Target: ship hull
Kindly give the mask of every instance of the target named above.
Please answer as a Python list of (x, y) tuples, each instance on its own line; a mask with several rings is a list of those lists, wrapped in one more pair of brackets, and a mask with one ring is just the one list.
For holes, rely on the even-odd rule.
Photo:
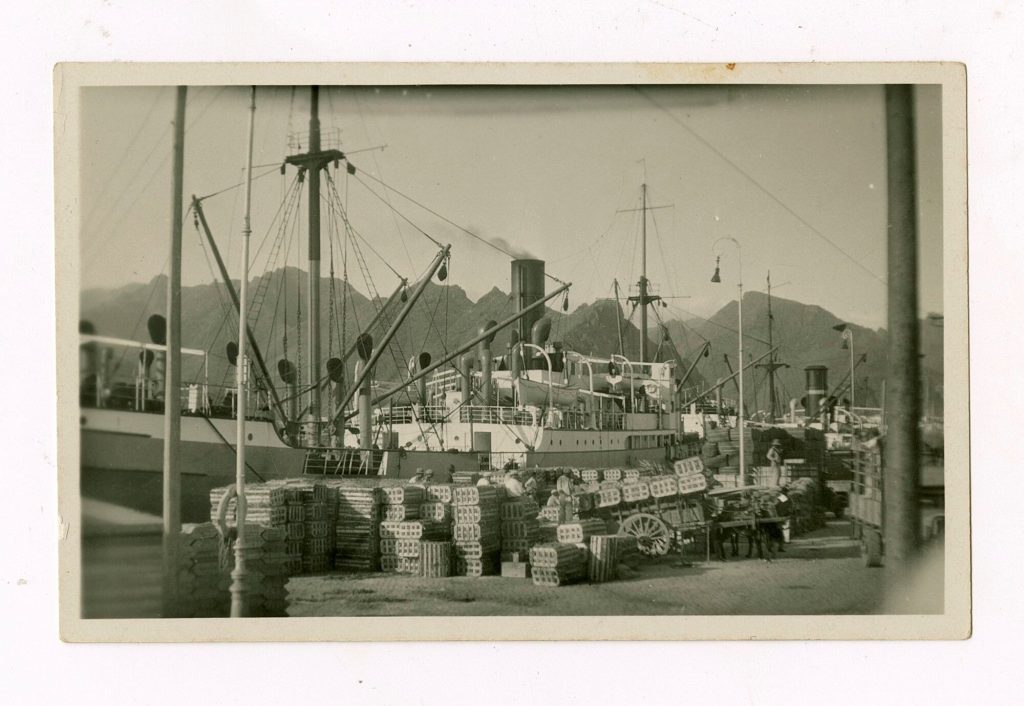
[[(96, 409), (82, 409), (80, 495), (158, 515), (162, 512), (163, 417), (158, 414)], [(462, 472), (501, 467), (510, 459), (518, 468), (585, 467), (631, 467), (642, 461), (667, 461), (668, 448), (660, 447), (637, 449), (616, 448), (614, 442), (602, 448), (559, 450), (525, 450), (512, 454), (481, 450), (446, 451), (415, 449), (384, 451), (379, 475), (395, 478), (412, 477), (418, 468), (432, 468), (437, 474), (449, 470)], [(209, 518), (209, 490), (235, 482), (235, 454), (232, 442), (235, 437), (235, 420), (182, 416), (180, 452), (182, 519), (186, 522), (201, 522)], [(268, 421), (248, 421), (246, 457), (250, 480), (268, 480), (302, 476), (307, 451), (283, 444)], [(564, 445), (580, 448), (576, 441)]]

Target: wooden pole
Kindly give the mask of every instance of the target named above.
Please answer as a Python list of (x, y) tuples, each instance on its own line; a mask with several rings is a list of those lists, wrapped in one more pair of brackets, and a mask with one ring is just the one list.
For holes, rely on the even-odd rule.
[(163, 503), (162, 511), (163, 525), (162, 547), (163, 551), (163, 616), (174, 617), (179, 609), (177, 576), (178, 562), (178, 544), (181, 527), (181, 498), (179, 456), (180, 430), (181, 346), (181, 267), (185, 109), (187, 90), (186, 86), (178, 86), (176, 93), (173, 141), (171, 232), (167, 289), (167, 325), (166, 340), (167, 354), (164, 402)]
[(916, 153), (914, 132), (913, 89), (910, 85), (890, 85), (885, 88), (887, 131), (888, 192), (888, 316), (889, 338), (886, 411), (887, 436), (884, 451), (884, 538), (887, 565), (901, 571), (917, 552), (919, 525), (918, 490), (919, 486), (920, 442), (918, 425), (920, 418), (919, 375), (919, 346), (916, 196)]

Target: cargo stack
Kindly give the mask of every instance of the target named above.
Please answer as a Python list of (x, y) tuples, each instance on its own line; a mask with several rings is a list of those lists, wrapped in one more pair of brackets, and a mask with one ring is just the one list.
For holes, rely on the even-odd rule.
[(596, 518), (590, 518), (571, 523), (560, 524), (557, 529), (557, 540), (560, 543), (573, 544), (588, 543), (590, 536), (597, 534), (604, 534), (607, 530), (606, 524), (603, 520)]
[(466, 471), (457, 471), (452, 474), (452, 481), (454, 485), (461, 486), (469, 486), (475, 484), (479, 476), (479, 473)]
[(333, 564), (332, 543), (327, 506), (329, 493), (327, 487), (320, 483), (314, 483), (299, 489), (303, 510), (302, 569), (304, 573), (321, 573), (329, 570)]
[(452, 543), (448, 541), (420, 540), (419, 551), (420, 570), (419, 575), (428, 578), (441, 578), (451, 576), (453, 565)]
[[(227, 617), (230, 612), (231, 596), (230, 592), (231, 576), (235, 561), (234, 546), (222, 545), (219, 532), (211, 522), (197, 525), (184, 525), (179, 540), (178, 605), (175, 611), (176, 617)], [(287, 591), (285, 587), (288, 577), (284, 547), (286, 531), (282, 528), (247, 523), (245, 532), (246, 588), (247, 617), (264, 617), (285, 616), (287, 612)]]
[[(286, 508), (287, 492), (279, 483), (246, 484), (247, 514), (246, 522), (266, 526), (283, 527), (287, 520), (287, 512)], [(211, 489), (211, 521), (216, 523), (219, 503), (233, 485)], [(227, 509), (226, 522), (229, 527), (235, 527), (237, 502), (234, 498), (229, 502)]]
[(501, 529), (501, 558), (504, 576), (506, 564), (510, 565), (510, 571), (517, 577), (525, 578), (528, 574), (528, 567), (512, 566), (519, 563), (528, 564), (529, 548), (538, 543), (539, 525), (538, 516), (540, 509), (533, 498), (520, 497), (507, 501), (500, 506)]
[(597, 583), (615, 580), (618, 576), (618, 565), (623, 564), (634, 564), (639, 555), (636, 538), (631, 536), (617, 535), (596, 534), (589, 537), (588, 567), (587, 576), (591, 582)]
[(493, 486), (456, 486), (453, 490), (454, 511), (452, 531), (455, 542), (455, 574), (476, 577), (496, 574), (500, 543), (499, 496), (498, 489)]
[[(267, 483), (258, 483), (246, 484), (247, 512), (246, 523), (285, 529), (288, 574), (295, 575), (302, 572), (302, 540), (305, 535), (304, 514), (300, 490), (283, 481), (272, 481)], [(211, 520), (216, 523), (219, 503), (233, 485), (212, 489), (210, 494), (211, 504)], [(237, 525), (236, 513), (237, 501), (233, 498), (227, 505), (226, 523), (230, 528)]]
[(353, 480), (329, 479), (324, 483), (336, 496), (334, 531), (334, 566), (338, 569), (353, 571), (375, 571), (379, 568), (380, 550), (379, 524), (382, 493), (380, 489)]
[(530, 560), (533, 585), (538, 586), (556, 587), (581, 581), (587, 576), (587, 552), (579, 546), (574, 544), (548, 543), (536, 545), (530, 549)]
[(435, 522), (450, 522), (452, 518), (452, 485), (432, 485), (425, 488), (425, 497), (419, 508), (419, 518)]
[(303, 542), (305, 535), (305, 512), (300, 488), (285, 488), (286, 494), (287, 521), (285, 526), (286, 530), (286, 546), (287, 564), (290, 574), (297, 575), (301, 573), (303, 568), (302, 554), (303, 550)]
[(396, 485), (383, 488), (383, 519), (389, 521), (402, 521), (419, 519), (419, 512), (420, 506), (426, 499), (426, 488), (418, 485)]
[(381, 571), (415, 574), (420, 574), (420, 540), (449, 540), (451, 536), (451, 526), (447, 523), (423, 520), (395, 521), (384, 520), (380, 524)]

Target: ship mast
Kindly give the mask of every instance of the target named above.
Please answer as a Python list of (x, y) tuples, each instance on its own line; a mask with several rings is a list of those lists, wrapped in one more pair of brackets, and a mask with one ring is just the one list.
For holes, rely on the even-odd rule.
[(285, 162), (299, 167), (300, 179), (309, 176), (308, 208), (309, 232), (308, 238), (309, 280), (308, 290), (309, 318), (308, 338), (309, 342), (309, 383), (311, 395), (309, 410), (314, 424), (316, 443), (320, 444), (322, 414), (320, 376), (320, 263), (321, 257), (320, 234), (320, 172), (333, 162), (339, 162), (345, 155), (338, 149), (321, 150), (320, 122), (318, 116), (319, 86), (311, 86), (311, 92), (308, 152), (287, 157)]
[(769, 394), (769, 410), (772, 423), (777, 418), (778, 414), (775, 380), (775, 371), (780, 368), (789, 366), (787, 364), (779, 362), (775, 360), (775, 348), (773, 342), (773, 326), (774, 320), (772, 311), (770, 270), (767, 275), (768, 319), (768, 343), (771, 353), (767, 362), (756, 366), (757, 367), (766, 369), (768, 378)]
[(647, 183), (642, 183), (642, 207), (638, 209), (624, 209), (619, 212), (634, 212), (638, 210), (642, 212), (641, 245), (641, 273), (638, 285), (638, 295), (634, 297), (629, 297), (628, 301), (635, 302), (640, 308), (640, 343), (639, 354), (641, 363), (647, 362), (647, 326), (648, 322), (647, 309), (648, 305), (662, 300), (660, 296), (648, 294), (649, 282), (647, 275), (647, 238), (646, 215), (648, 211), (662, 208), (666, 208), (670, 206), (647, 206)]

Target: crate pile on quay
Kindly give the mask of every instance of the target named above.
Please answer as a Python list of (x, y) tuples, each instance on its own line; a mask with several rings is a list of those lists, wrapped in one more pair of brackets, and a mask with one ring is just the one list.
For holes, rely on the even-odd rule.
[(600, 583), (612, 581), (620, 577), (620, 565), (635, 566), (639, 559), (639, 552), (636, 537), (622, 535), (594, 534), (589, 537), (588, 548), (588, 555), (587, 578), (592, 583)]
[(526, 578), (530, 575), (529, 552), (532, 547), (541, 541), (541, 522), (539, 518), (541, 509), (533, 498), (529, 497), (510, 498), (501, 504), (500, 516), (501, 520), (501, 576), (515, 578)]
[(452, 535), (454, 539), (455, 565), (455, 575), (477, 577), (497, 573), (501, 542), (500, 531), (500, 505), (504, 496), (503, 489), (495, 486), (454, 486), (453, 491), (453, 514)]
[(451, 541), (451, 523), (420, 519), (418, 520), (383, 520), (380, 524), (380, 546), (381, 554), (380, 563), (382, 571), (414, 575), (421, 574), (421, 544), (425, 541)]
[[(301, 555), (302, 573), (324, 573), (334, 566), (334, 529), (331, 525), (331, 515), (337, 515), (328, 510), (331, 491), (322, 483), (315, 483), (298, 488), (303, 510), (303, 533)], [(336, 498), (334, 504), (336, 509)]]
[(557, 587), (579, 582), (586, 578), (588, 558), (586, 549), (579, 544), (559, 543), (536, 544), (530, 551), (530, 562), (533, 586)]
[[(226, 617), (231, 607), (231, 574), (235, 561), (235, 550), (232, 544), (223, 542), (220, 533), (212, 523), (183, 526), (179, 539), (178, 553), (179, 569), (177, 574), (178, 602), (174, 609), (174, 618)], [(285, 528), (247, 523), (245, 529), (245, 577), (246, 602), (249, 617), (277, 617), (286, 615), (287, 595), (286, 583), (289, 575), (285, 550)]]
[[(280, 479), (266, 483), (251, 483), (246, 485), (247, 523), (284, 529), (285, 535), (286, 564), (289, 575), (302, 573), (303, 540), (305, 536), (305, 515), (300, 486)], [(211, 507), (211, 520), (217, 523), (220, 504), (232, 486), (213, 488), (210, 493)], [(236, 527), (237, 498), (232, 498), (227, 504), (225, 521), (228, 527)]]
[(380, 565), (380, 527), (383, 492), (381, 488), (368, 486), (364, 483), (347, 479), (328, 479), (323, 482), (332, 491), (335, 502), (334, 513), (334, 565), (336, 569), (352, 571), (377, 571)]
[[(748, 427), (744, 431), (744, 447), (745, 465), (750, 476), (748, 484), (768, 484), (774, 480), (768, 476), (767, 455), (773, 441), (779, 441), (785, 462), (779, 483), (787, 483), (801, 477), (816, 476), (820, 471), (825, 461), (825, 438), (821, 430), (806, 427), (792, 428), (771, 427), (767, 428)], [(706, 467), (712, 470), (714, 480), (723, 487), (739, 487), (739, 429), (721, 427), (709, 429), (700, 454)]]

